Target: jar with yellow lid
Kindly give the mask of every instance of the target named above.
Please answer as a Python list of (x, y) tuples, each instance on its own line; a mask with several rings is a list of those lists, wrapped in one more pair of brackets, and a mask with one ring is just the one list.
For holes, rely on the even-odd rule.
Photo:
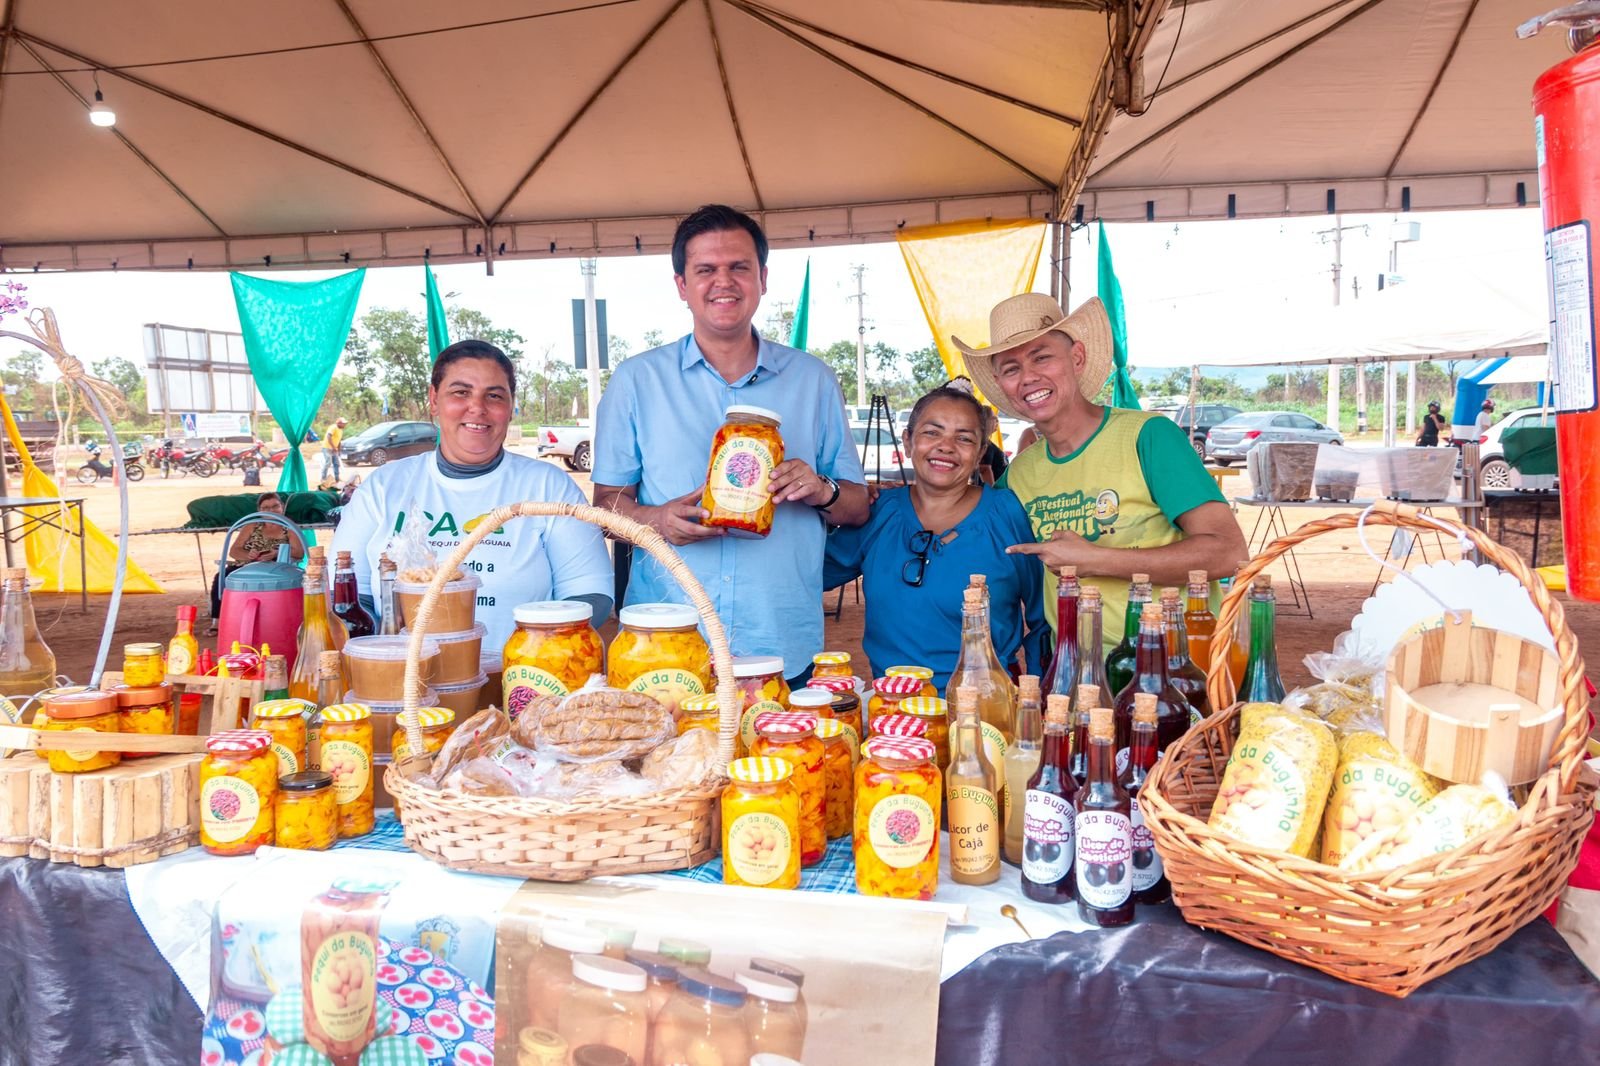
[(809, 713), (777, 711), (762, 714), (754, 721), (756, 736), (751, 748), (751, 756), (784, 759), (794, 768), (792, 778), (800, 800), (799, 840), (802, 866), (811, 866), (821, 861), (826, 849), (824, 745), (815, 735), (817, 719)]
[(571, 1059), (568, 1042), (558, 1034), (550, 1030), (528, 1027), (519, 1031), (517, 1066), (570, 1066)]
[(729, 782), (721, 796), (723, 876), (725, 884), (793, 890), (799, 886), (801, 862), (801, 798), (793, 782), (793, 765), (780, 758), (752, 757), (734, 760), (728, 767)]
[(763, 538), (770, 533), (775, 516), (775, 505), (770, 494), (770, 480), (775, 468), (784, 462), (785, 449), (780, 431), (781, 417), (777, 412), (757, 406), (733, 405), (725, 408), (725, 421), (714, 437), (701, 505), (710, 515), (701, 522), (708, 527), (726, 529), (735, 536)]
[[(35, 720), (36, 727), (49, 731), (86, 731), (116, 733), (121, 730), (116, 695), (92, 688), (46, 693), (43, 697), (43, 715)], [(119, 764), (121, 757), (120, 751), (47, 751), (46, 758), (50, 769), (57, 773), (77, 773), (93, 771)]]
[(673, 603), (646, 603), (627, 606), (618, 611), (619, 629), (608, 650), (608, 682), (612, 687), (650, 695), (678, 716), (685, 700), (711, 692), (712, 667), (709, 647), (699, 630), (699, 615), (692, 606)]
[(123, 684), (130, 688), (144, 688), (162, 684), (165, 680), (165, 670), (162, 645), (158, 643), (131, 643), (124, 646), (123, 673)]
[(836, 720), (826, 719), (817, 721), (815, 734), (824, 746), (825, 803), (824, 808), (825, 831), (828, 839), (832, 840), (851, 835), (853, 799), (853, 777), (856, 755), (855, 746), (847, 735), (844, 726)]
[(692, 729), (705, 729), (717, 734), (720, 726), (720, 705), (714, 692), (685, 698), (680, 705), (680, 712), (677, 723), (677, 732), (680, 736)]
[(373, 730), (370, 707), (356, 703), (346, 703), (323, 708), (320, 717), (321, 724), (320, 769), (332, 774), (338, 813), (338, 833), (340, 838), (359, 836), (372, 830), (375, 820), (373, 794)]
[[(433, 755), (440, 751), (455, 729), (455, 713), (452, 709), (441, 707), (421, 707), (417, 712), (423, 747), (426, 754)], [(397, 763), (410, 756), (410, 748), (408, 737), (403, 725), (404, 713), (397, 715), (392, 744), (393, 759)]]
[(853, 677), (852, 658), (849, 652), (835, 651), (825, 651), (812, 656), (813, 669), (812, 678), (842, 677), (846, 678)]
[(274, 841), (274, 807), (278, 781), (277, 760), (270, 748), (270, 735), (259, 730), (227, 730), (206, 738), (206, 753), (200, 765), (200, 842), (212, 854), (229, 856), (249, 854)]
[[(125, 733), (151, 735), (171, 735), (176, 731), (177, 719), (172, 685), (163, 681), (149, 686), (135, 687), (124, 685), (112, 689), (117, 699), (119, 731)], [(157, 754), (124, 752), (123, 758), (139, 758)]]
[(868, 732), (872, 732), (872, 721), (880, 715), (899, 713), (899, 702), (905, 699), (922, 694), (923, 686), (919, 679), (905, 675), (884, 676), (873, 680), (873, 692), (867, 704)]
[(274, 843), (279, 847), (301, 850), (326, 850), (332, 846), (338, 835), (338, 815), (332, 774), (319, 770), (307, 770), (280, 776), (278, 790), (274, 802)]
[(926, 731), (923, 735), (936, 746), (936, 764), (942, 772), (947, 768), (950, 760), (950, 749), (949, 740), (950, 724), (947, 701), (937, 697), (915, 696), (900, 701), (899, 712), (916, 718), (926, 723)]
[(732, 672), (741, 696), (741, 713), (739, 737), (741, 751), (748, 753), (755, 736), (753, 724), (756, 717), (770, 711), (788, 711), (790, 692), (784, 676), (784, 660), (777, 656), (735, 656), (732, 661)]
[(887, 667), (883, 676), (892, 677), (912, 677), (923, 683), (920, 695), (929, 696), (938, 696), (939, 690), (933, 681), (934, 673), (931, 668), (919, 665), (898, 665)]
[(853, 833), (856, 885), (860, 894), (897, 898), (931, 900), (937, 892), (939, 861), (938, 832), (942, 799), (941, 774), (933, 764), (934, 747), (927, 739), (881, 736), (868, 740), (856, 770)]
[(296, 774), (309, 768), (307, 718), (315, 712), (315, 707), (305, 700), (287, 698), (262, 701), (251, 708), (251, 728), (266, 732), (271, 739), (270, 747), (276, 758), (280, 777)]
[(585, 686), (592, 675), (604, 673), (604, 647), (592, 624), (592, 608), (588, 603), (572, 600), (530, 602), (516, 606), (513, 612), (516, 628), (504, 645), (502, 655), (502, 695), (508, 715), (515, 719), (536, 696), (562, 697)]

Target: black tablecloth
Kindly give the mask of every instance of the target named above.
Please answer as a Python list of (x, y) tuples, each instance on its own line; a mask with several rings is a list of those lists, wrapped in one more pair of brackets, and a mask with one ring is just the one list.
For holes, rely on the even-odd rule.
[[(1392, 1063), (1512, 1066), (1537, 1061), (1561, 1065), (1600, 1061), (1600, 985), (1543, 919), (1531, 923), (1494, 952), (1400, 1000), (1359, 988), (1183, 923), (1173, 907), (1140, 910), (1138, 923), (1120, 930), (1059, 936), (991, 951), (942, 986), (938, 1046), (939, 1066), (1163, 1063), (1243, 1064)], [(122, 873), (25, 859), (0, 859), (0, 1019), (0, 1064), (7, 1066), (174, 1066), (199, 1062), (201, 1013), (144, 931), (129, 902)]]

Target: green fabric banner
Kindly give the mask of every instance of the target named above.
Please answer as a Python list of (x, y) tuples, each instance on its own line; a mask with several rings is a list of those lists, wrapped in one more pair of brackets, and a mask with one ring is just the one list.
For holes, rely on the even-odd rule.
[(1110, 322), (1114, 343), (1114, 362), (1112, 404), (1116, 408), (1139, 409), (1140, 405), (1127, 368), (1128, 354), (1124, 303), (1120, 282), (1116, 275), (1103, 221), (1098, 222), (1097, 294), (1104, 305)]
[(289, 442), (288, 456), (276, 489), (285, 492), (307, 491), (308, 477), (299, 448), (319, 409), (349, 335), (365, 273), (363, 268), (321, 282), (289, 282), (263, 279), (236, 273), (230, 275), (248, 360), (256, 386)]
[(425, 263), (427, 318), (427, 334), (430, 357), (430, 363), (436, 360), (440, 352), (450, 344), (446, 311), (441, 298), (435, 277), (429, 265)]
[(790, 347), (806, 351), (808, 340), (809, 312), (810, 262), (808, 258), (801, 292), (794, 316), (789, 341)]

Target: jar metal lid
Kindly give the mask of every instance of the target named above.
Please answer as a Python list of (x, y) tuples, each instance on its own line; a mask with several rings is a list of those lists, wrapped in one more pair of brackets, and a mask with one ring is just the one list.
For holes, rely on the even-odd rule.
[(817, 717), (809, 713), (778, 711), (772, 711), (758, 715), (754, 721), (753, 726), (757, 733), (772, 733), (790, 735), (797, 735), (815, 731)]
[(746, 993), (740, 985), (725, 978), (713, 974), (706, 970), (699, 968), (680, 971), (679, 988), (689, 994), (722, 1006), (742, 1007), (747, 999)]
[(279, 786), (282, 791), (308, 793), (317, 791), (333, 786), (333, 774), (320, 770), (307, 770), (279, 777)]
[(792, 774), (793, 768), (789, 760), (773, 757), (752, 756), (734, 760), (728, 766), (728, 774), (731, 779), (743, 783), (775, 783), (787, 780)]
[(691, 966), (703, 965), (709, 963), (711, 956), (711, 948), (703, 943), (683, 938), (671, 937), (662, 937), (658, 942), (658, 951), (662, 954)]
[(116, 697), (113, 693), (96, 689), (83, 689), (56, 695), (45, 695), (44, 700), (46, 714), (52, 719), (80, 719), (116, 711)]
[(698, 716), (718, 713), (720, 709), (719, 701), (716, 693), (708, 693), (686, 697), (680, 702), (680, 710), (686, 714)]
[(948, 703), (943, 699), (936, 697), (915, 696), (900, 700), (898, 708), (901, 713), (922, 718), (936, 718), (943, 719), (948, 717)]
[(806, 687), (825, 690), (832, 692), (854, 692), (856, 685), (856, 679), (852, 677), (844, 677), (832, 676), (830, 677), (814, 677), (809, 680)]
[(668, 983), (677, 983), (681, 962), (661, 953), (638, 950), (627, 950), (625, 954), (625, 959), (644, 970), (651, 978)]
[(372, 713), (370, 707), (364, 704), (351, 702), (331, 706), (323, 709), (320, 715), (323, 723), (347, 724), (370, 719)]
[(920, 737), (885, 736), (880, 735), (869, 740), (863, 749), (869, 758), (883, 757), (899, 760), (915, 762), (932, 760), (936, 750), (933, 742)]
[(647, 986), (648, 980), (646, 972), (639, 966), (620, 960), (596, 954), (580, 954), (572, 957), (572, 973), (575, 980), (604, 989), (625, 992), (643, 992)]
[(743, 969), (735, 972), (734, 979), (750, 993), (759, 998), (784, 1003), (795, 1003), (799, 996), (799, 988), (795, 983), (780, 976), (751, 969)]
[(912, 677), (924, 681), (930, 681), (933, 677), (933, 671), (930, 667), (915, 665), (897, 665), (886, 668), (884, 676), (893, 677)]
[(111, 690), (115, 694), (118, 708), (132, 708), (153, 706), (171, 702), (173, 687), (170, 683), (163, 682), (150, 686), (118, 686)]
[(123, 649), (125, 657), (135, 658), (162, 655), (162, 644), (150, 642), (152, 643), (132, 643), (124, 645)]
[(832, 666), (847, 665), (851, 663), (851, 656), (849, 652), (833, 651), (826, 651), (813, 655), (812, 660), (813, 664), (819, 666)]
[(770, 675), (782, 677), (784, 672), (784, 660), (778, 656), (735, 656), (733, 660), (732, 671), (734, 678), (747, 678)]
[(690, 605), (672, 603), (647, 603), (625, 606), (619, 613), (618, 618), (621, 625), (637, 629), (654, 629), (677, 628), (697, 625), (699, 618), (697, 611)]
[(513, 614), (515, 621), (520, 624), (539, 625), (559, 625), (590, 621), (594, 610), (587, 602), (572, 600), (548, 600), (523, 603), (514, 607)]
[(816, 737), (827, 740), (843, 737), (845, 729), (844, 724), (836, 720), (829, 718), (818, 720), (815, 730)]
[(770, 420), (775, 423), (781, 425), (782, 415), (768, 408), (751, 405), (729, 405), (725, 410), (725, 419), (732, 420), (739, 416), (752, 416)]
[(272, 739), (267, 732), (256, 730), (227, 730), (210, 736), (206, 741), (206, 751), (213, 753), (236, 754), (252, 754), (266, 750)]
[(884, 696), (912, 696), (921, 692), (923, 680), (907, 674), (881, 676), (873, 682), (873, 687), (877, 694)]
[(275, 719), (302, 716), (309, 710), (316, 709), (307, 701), (296, 698), (286, 698), (265, 701), (256, 704), (252, 710), (253, 717), (259, 719)]
[(804, 972), (795, 967), (776, 960), (763, 958), (750, 958), (749, 969), (782, 977), (799, 987), (803, 987), (805, 980)]
[(925, 720), (908, 714), (889, 714), (873, 719), (872, 730), (879, 735), (903, 737), (924, 737), (929, 726)]

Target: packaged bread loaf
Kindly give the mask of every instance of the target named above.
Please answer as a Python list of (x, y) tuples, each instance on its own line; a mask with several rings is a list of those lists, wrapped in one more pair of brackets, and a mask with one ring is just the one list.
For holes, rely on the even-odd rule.
[(661, 744), (643, 759), (640, 774), (662, 790), (699, 784), (708, 780), (714, 771), (718, 741), (717, 732), (705, 729), (691, 729), (686, 732)]
[(1241, 711), (1241, 732), (1226, 768), (1209, 821), (1210, 826), (1238, 840), (1257, 847), (1310, 857), (1317, 836), (1337, 759), (1337, 749), (1330, 727), (1315, 718), (1274, 704), (1247, 704)]
[(1394, 748), (1385, 738), (1373, 732), (1362, 731), (1345, 734), (1339, 742), (1340, 759), (1325, 814), (1321, 856), (1322, 862), (1336, 866), (1367, 838), (1394, 827), (1414, 816), (1417, 810), (1439, 793), (1439, 783)]
[(503, 712), (495, 708), (489, 708), (474, 715), (459, 725), (434, 758), (429, 774), (436, 782), (441, 782), (467, 759), (476, 755), (490, 755), (510, 734), (510, 721)]

